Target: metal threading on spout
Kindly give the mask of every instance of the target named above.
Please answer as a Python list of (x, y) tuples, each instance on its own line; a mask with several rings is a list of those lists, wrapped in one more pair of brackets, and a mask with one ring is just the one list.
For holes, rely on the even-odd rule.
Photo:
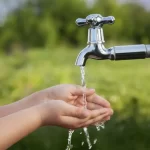
[(76, 60), (75, 65), (80, 66), (85, 66), (86, 64), (87, 59), (106, 60), (104, 59), (117, 60), (123, 60), (136, 59), (140, 59), (149, 58), (150, 56), (150, 45), (143, 45), (145, 44), (137, 45), (118, 46), (116, 46), (106, 49), (104, 45), (105, 41), (104, 40), (103, 28), (102, 28), (104, 24), (112, 24), (115, 22), (115, 18), (113, 16), (103, 17), (99, 14), (92, 14), (88, 16), (87, 15), (86, 19), (79, 18), (76, 20), (76, 24), (79, 26), (89, 25), (91, 26), (88, 30), (88, 40), (87, 45), (79, 54)]

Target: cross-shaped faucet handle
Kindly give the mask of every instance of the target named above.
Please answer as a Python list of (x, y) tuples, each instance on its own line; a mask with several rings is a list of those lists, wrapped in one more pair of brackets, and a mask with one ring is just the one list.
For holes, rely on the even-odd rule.
[(81, 18), (78, 18), (76, 21), (76, 23), (78, 26), (91, 25), (91, 27), (98, 27), (96, 26), (101, 27), (105, 24), (113, 24), (115, 22), (115, 18), (113, 16), (103, 17), (99, 14), (90, 14), (92, 15), (88, 15), (85, 19)]

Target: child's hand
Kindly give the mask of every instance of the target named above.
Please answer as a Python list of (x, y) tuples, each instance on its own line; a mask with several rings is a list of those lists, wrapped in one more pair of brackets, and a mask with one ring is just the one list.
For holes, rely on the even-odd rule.
[(36, 106), (41, 119), (41, 122), (42, 126), (49, 125), (53, 125), (60, 126), (65, 128), (74, 129), (87, 126), (94, 124), (98, 122), (102, 122), (106, 116), (111, 116), (113, 112), (111, 108), (103, 108), (95, 110), (89, 110), (82, 108), (77, 107), (69, 104), (61, 100), (56, 100), (58, 101), (52, 100)]
[(63, 100), (68, 103), (79, 107), (84, 105), (83, 97), (83, 93), (85, 93), (87, 102), (87, 108), (90, 110), (98, 109), (102, 107), (110, 108), (110, 103), (103, 98), (99, 96), (96, 94), (94, 89), (90, 89), (86, 88), (86, 89), (78, 85), (67, 84), (63, 84), (61, 85), (57, 85), (42, 91), (41, 92), (41, 93), (45, 93), (45, 98), (43, 99), (52, 100), (61, 100), (59, 99)]

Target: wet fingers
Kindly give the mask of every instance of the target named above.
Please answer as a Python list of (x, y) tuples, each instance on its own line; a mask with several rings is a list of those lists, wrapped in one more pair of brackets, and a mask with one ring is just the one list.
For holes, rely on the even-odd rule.
[(94, 110), (102, 108), (102, 106), (91, 102), (88, 102), (87, 105), (87, 109), (92, 110)]
[(113, 113), (113, 111), (114, 110), (110, 109), (108, 111), (100, 115), (94, 116), (92, 117), (88, 120), (82, 124), (82, 128), (83, 127), (91, 125), (95, 125), (97, 123), (105, 122), (105, 121), (110, 119), (110, 117)]
[(94, 94), (92, 95), (87, 97), (87, 101), (90, 102), (94, 103), (103, 107), (111, 108), (110, 107), (110, 103), (102, 97), (96, 94)]

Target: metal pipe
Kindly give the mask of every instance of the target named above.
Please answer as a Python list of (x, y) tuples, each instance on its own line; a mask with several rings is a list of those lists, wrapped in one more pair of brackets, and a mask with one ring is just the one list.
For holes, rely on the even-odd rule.
[(91, 26), (88, 30), (88, 38), (87, 47), (84, 48), (79, 54), (76, 60), (76, 61), (75, 65), (80, 66), (85, 66), (86, 64), (87, 59), (91, 59), (102, 60), (106, 59), (115, 60), (122, 60), (141, 59), (150, 58), (150, 45), (143, 45), (145, 44), (137, 45), (133, 45), (119, 46), (115, 46), (108, 49), (105, 48), (104, 43), (105, 42), (104, 39), (103, 30), (102, 28), (104, 24), (112, 24), (115, 22), (115, 18), (113, 16), (105, 17), (100, 16), (102, 15), (97, 14), (94, 14), (87, 16), (86, 19), (82, 19), (80, 18), (76, 20), (76, 24), (79, 26), (89, 25)]
[(110, 59), (113, 60), (125, 60), (138, 59), (142, 59), (149, 58), (150, 56), (150, 45), (146, 45), (142, 44), (140, 45), (135, 45), (119, 46), (115, 46), (111, 48), (110, 49), (111, 53), (110, 54)]

